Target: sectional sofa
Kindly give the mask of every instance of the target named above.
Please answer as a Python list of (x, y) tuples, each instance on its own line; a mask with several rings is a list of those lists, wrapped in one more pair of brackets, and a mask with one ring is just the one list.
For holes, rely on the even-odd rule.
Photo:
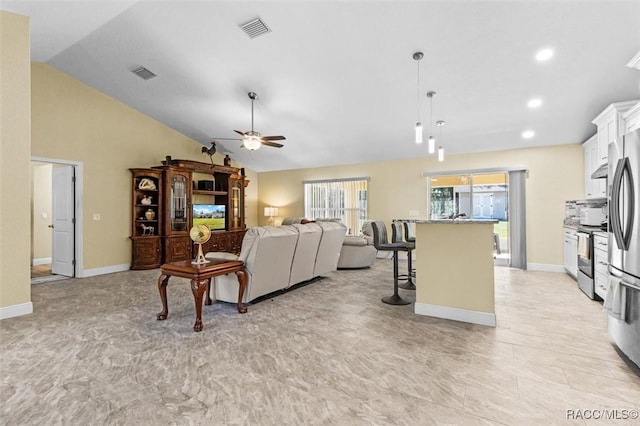
[[(206, 254), (206, 258), (215, 258), (238, 259), (244, 261), (247, 274), (247, 287), (242, 302), (250, 302), (262, 296), (285, 289), (295, 285), (336, 270), (347, 228), (343, 224), (331, 222), (321, 222), (319, 223), (297, 224), (274, 227), (256, 227), (248, 229), (244, 237), (240, 254), (236, 256), (229, 253), (211, 252)], [(214, 277), (211, 297), (216, 300), (237, 303), (238, 283), (235, 274)]]

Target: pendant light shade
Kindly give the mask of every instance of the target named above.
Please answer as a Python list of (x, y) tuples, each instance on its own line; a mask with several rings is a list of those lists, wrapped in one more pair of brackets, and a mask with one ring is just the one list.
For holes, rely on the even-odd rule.
[(435, 139), (433, 136), (429, 136), (428, 143), (428, 153), (430, 154), (434, 154), (435, 152)]
[(420, 61), (423, 57), (423, 53), (418, 51), (418, 52), (413, 53), (412, 57), (416, 61), (417, 65), (417, 111), (418, 119), (415, 126), (415, 144), (422, 144), (423, 140), (423, 136), (422, 134), (423, 130), (422, 125), (420, 119), (420, 72)]
[[(443, 163), (444, 159), (444, 150), (443, 146), (439, 146), (438, 151), (438, 161)], [(442, 127), (446, 124), (444, 120), (440, 120), (436, 122), (437, 125), (440, 129), (440, 133), (439, 138), (442, 143)]]
[(436, 95), (436, 91), (430, 91), (427, 93), (427, 97), (430, 101), (430, 112), (429, 131), (430, 135), (428, 141), (428, 154), (435, 154), (435, 139), (433, 135), (433, 122), (432, 118), (433, 114), (433, 99)]
[(423, 141), (423, 131), (422, 124), (419, 122), (417, 122), (415, 126), (415, 140), (416, 144), (421, 144)]

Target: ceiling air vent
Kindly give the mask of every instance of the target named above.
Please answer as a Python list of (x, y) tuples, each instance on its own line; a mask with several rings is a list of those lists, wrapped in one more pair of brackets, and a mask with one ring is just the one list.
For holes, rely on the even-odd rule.
[(245, 23), (240, 25), (240, 27), (250, 38), (254, 38), (263, 34), (267, 33), (271, 31), (262, 20), (258, 17), (257, 17)]
[(148, 80), (157, 76), (155, 74), (146, 68), (142, 66), (138, 68), (132, 71), (135, 74), (141, 78), (145, 80)]

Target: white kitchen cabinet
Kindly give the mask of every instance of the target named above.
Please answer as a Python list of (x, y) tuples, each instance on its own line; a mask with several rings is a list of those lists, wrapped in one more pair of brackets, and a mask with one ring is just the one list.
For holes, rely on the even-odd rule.
[(594, 287), (595, 293), (603, 299), (604, 299), (607, 291), (608, 285), (608, 243), (606, 233), (598, 234), (600, 233), (594, 233), (594, 256), (593, 260), (594, 264)]
[(597, 126), (598, 152), (597, 162), (598, 166), (607, 163), (608, 153), (608, 146), (610, 143), (626, 133), (626, 127), (622, 115), (639, 101), (635, 100), (633, 101), (620, 102), (611, 104), (591, 122)]
[(622, 119), (624, 120), (625, 124), (625, 134), (631, 132), (635, 130), (640, 129), (640, 102), (637, 102), (628, 110), (622, 115)]
[(575, 278), (577, 278), (578, 269), (577, 258), (577, 230), (569, 227), (564, 226), (564, 267), (567, 272), (568, 273)]
[(591, 176), (594, 171), (599, 167), (599, 158), (598, 135), (596, 134), (582, 144), (584, 155), (584, 174), (585, 198), (589, 199), (606, 197), (606, 179), (592, 179)]

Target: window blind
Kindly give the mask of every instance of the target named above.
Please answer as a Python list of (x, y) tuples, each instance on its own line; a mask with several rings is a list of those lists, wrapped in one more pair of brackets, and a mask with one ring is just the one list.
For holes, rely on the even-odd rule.
[(368, 178), (356, 178), (352, 179), (326, 180), (320, 181), (305, 181), (305, 217), (312, 219), (321, 219), (332, 218), (339, 219), (347, 226), (349, 234), (358, 235), (367, 218), (368, 190)]

